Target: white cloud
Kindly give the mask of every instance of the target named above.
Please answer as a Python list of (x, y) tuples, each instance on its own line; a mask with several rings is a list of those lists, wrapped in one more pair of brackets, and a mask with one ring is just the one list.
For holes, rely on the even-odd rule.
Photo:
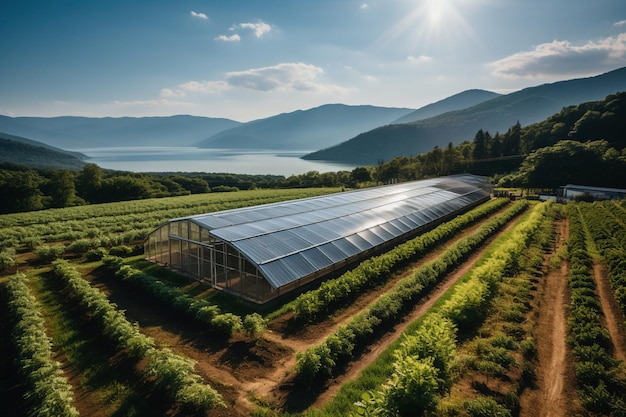
[(234, 72), (230, 72), (226, 74), (226, 80), (231, 86), (261, 91), (275, 91), (286, 90), (313, 91), (326, 88), (317, 82), (317, 77), (324, 73), (322, 69), (314, 65), (299, 63), (283, 63), (273, 66)]
[(363, 10), (368, 8), (369, 7), (367, 3), (363, 3), (362, 5), (361, 3), (360, 9), (362, 9)]
[(217, 94), (226, 90), (235, 89), (269, 92), (294, 91), (299, 92), (316, 92), (338, 94), (348, 93), (348, 89), (340, 86), (322, 83), (319, 78), (325, 73), (322, 69), (314, 65), (302, 63), (282, 63), (274, 66), (264, 67), (226, 73), (223, 80), (213, 81), (191, 81), (181, 84), (177, 90), (166, 88), (161, 90), (161, 97), (178, 97), (183, 96), (188, 92), (208, 94)]
[(213, 39), (217, 41), (230, 42), (239, 42), (241, 39), (239, 35), (235, 33), (235, 34), (229, 36), (225, 35), (221, 35), (215, 38)]
[(588, 75), (626, 65), (626, 32), (613, 37), (609, 37), (598, 41), (590, 41), (580, 46), (574, 45), (567, 41), (556, 41), (539, 45), (530, 51), (516, 53), (500, 60), (488, 64), (494, 75), (507, 78), (535, 78), (544, 76), (570, 74), (583, 75)]
[(201, 93), (208, 94), (215, 94), (221, 91), (228, 89), (229, 87), (228, 83), (224, 81), (190, 81), (180, 85), (180, 88), (183, 92), (182, 94), (184, 95), (184, 91)]
[(616, 22), (615, 21), (614, 26), (626, 26), (626, 20), (622, 20), (620, 21)]
[(162, 90), (161, 88), (160, 96), (163, 97), (180, 97), (185, 95), (183, 91), (177, 90), (175, 91), (171, 89), (167, 88), (163, 88)]
[(408, 56), (407, 59), (408, 61), (418, 63), (425, 63), (430, 62), (432, 61), (432, 57), (424, 55), (421, 55), (417, 56)]
[(190, 12), (190, 13), (192, 17), (199, 18), (199, 19), (208, 20), (208, 16), (204, 13), (197, 12), (193, 11)]
[(272, 27), (268, 24), (261, 21), (257, 23), (241, 23), (230, 28), (230, 30), (241, 29), (249, 29), (253, 31), (254, 35), (258, 38), (260, 38), (271, 31)]

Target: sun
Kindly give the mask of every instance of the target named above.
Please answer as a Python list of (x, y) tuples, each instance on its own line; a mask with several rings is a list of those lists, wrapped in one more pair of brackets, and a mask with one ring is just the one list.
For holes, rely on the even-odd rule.
[(437, 48), (464, 43), (475, 38), (475, 34), (463, 15), (462, 6), (465, 2), (457, 0), (408, 0), (402, 3), (406, 11), (401, 19), (394, 24), (388, 31), (381, 36), (381, 43), (386, 44), (394, 43), (400, 40), (405, 40), (415, 45), (427, 45)]

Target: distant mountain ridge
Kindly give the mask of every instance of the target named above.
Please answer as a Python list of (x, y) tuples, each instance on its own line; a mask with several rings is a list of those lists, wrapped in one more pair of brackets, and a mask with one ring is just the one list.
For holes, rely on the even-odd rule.
[(461, 92), (441, 100), (422, 107), (392, 122), (392, 124), (396, 124), (409, 123), (429, 118), (445, 113), (470, 107), (497, 97), (501, 96), (501, 94), (479, 89), (474, 89)]
[(163, 117), (128, 117), (114, 118), (110, 117), (98, 118), (67, 116), (49, 118), (39, 117), (9, 117), (0, 115), (0, 131), (19, 136), (28, 138), (61, 148), (74, 149), (103, 147), (152, 146), (190, 146), (212, 134), (240, 125), (241, 123), (230, 119), (202, 117), (196, 116), (182, 115)]
[(487, 130), (493, 134), (499, 131), (505, 131), (519, 120), (522, 125), (538, 122), (560, 111), (563, 107), (601, 99), (610, 94), (626, 90), (626, 68), (621, 68), (598, 76), (564, 81), (527, 88), (510, 94), (500, 96), (465, 109), (449, 112), (415, 122), (382, 126), (357, 136), (341, 144), (306, 155), (304, 159), (329, 161), (368, 165), (376, 164), (379, 160), (386, 161), (401, 155), (411, 156), (431, 150), (436, 146), (443, 147), (450, 142), (457, 144), (465, 140), (471, 140), (479, 129)]
[(0, 132), (0, 162), (32, 167), (39, 168), (66, 169), (75, 170), (81, 169), (86, 163), (83, 159), (88, 157), (84, 155), (76, 152), (71, 152), (60, 149), (38, 142), (24, 138)]
[(250, 122), (216, 134), (202, 141), (198, 142), (197, 146), (204, 148), (236, 148), (259, 149), (301, 150), (311, 150), (334, 145), (350, 138), (358, 134), (388, 123), (413, 111), (413, 109), (379, 107), (366, 105), (352, 106), (341, 104), (329, 104), (306, 110), (300, 110)]

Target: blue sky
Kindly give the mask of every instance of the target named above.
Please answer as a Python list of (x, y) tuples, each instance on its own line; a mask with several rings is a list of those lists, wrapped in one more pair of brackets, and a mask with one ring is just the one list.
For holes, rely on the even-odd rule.
[(626, 66), (626, 2), (622, 0), (263, 0), (107, 0), (57, 0), (53, 1), (3, 0), (0, 4), (0, 114), (14, 116), (159, 116), (189, 114), (246, 121), (329, 103), (338, 103), (417, 108), (467, 89), (479, 88), (504, 93), (548, 82), (594, 75)]

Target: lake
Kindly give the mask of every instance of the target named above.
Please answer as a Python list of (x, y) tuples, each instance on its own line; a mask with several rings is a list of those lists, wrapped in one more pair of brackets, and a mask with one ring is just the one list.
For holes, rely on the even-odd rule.
[(205, 172), (210, 173), (265, 174), (289, 176), (302, 174), (311, 171), (325, 172), (346, 170), (351, 171), (357, 166), (320, 161), (307, 161), (299, 158), (311, 151), (302, 151), (253, 150), (247, 149), (211, 149), (191, 147), (112, 147), (110, 148), (94, 148), (72, 149), (89, 156), (88, 162), (94, 163), (103, 168), (136, 172)]

